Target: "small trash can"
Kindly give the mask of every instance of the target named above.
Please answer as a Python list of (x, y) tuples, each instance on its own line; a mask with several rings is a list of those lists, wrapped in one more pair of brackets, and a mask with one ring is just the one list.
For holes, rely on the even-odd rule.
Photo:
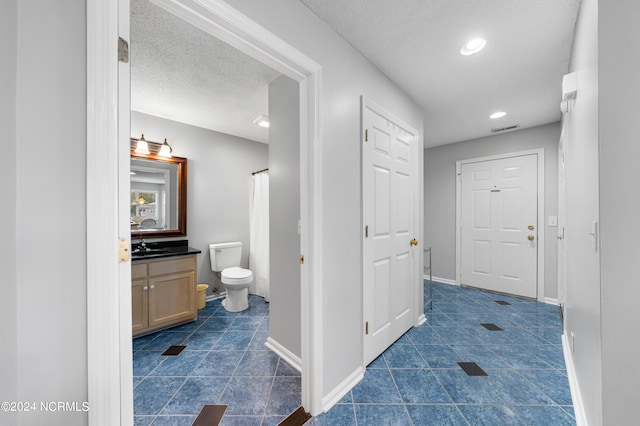
[(208, 284), (198, 284), (197, 287), (197, 305), (198, 309), (202, 309), (205, 307), (206, 303), (206, 292), (209, 286)]

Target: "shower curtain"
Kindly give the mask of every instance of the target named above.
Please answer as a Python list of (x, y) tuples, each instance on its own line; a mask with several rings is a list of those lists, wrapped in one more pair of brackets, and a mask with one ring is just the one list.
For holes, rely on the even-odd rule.
[(269, 267), (270, 263), (269, 254), (269, 177), (267, 172), (262, 172), (252, 175), (252, 190), (250, 204), (250, 235), (249, 268), (253, 273), (254, 279), (249, 289), (250, 293), (264, 297), (267, 302), (269, 299)]

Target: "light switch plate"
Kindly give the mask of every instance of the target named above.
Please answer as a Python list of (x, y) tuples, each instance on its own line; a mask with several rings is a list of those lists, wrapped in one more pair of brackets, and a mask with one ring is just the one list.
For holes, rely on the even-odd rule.
[(556, 227), (557, 225), (557, 216), (549, 216), (548, 219), (548, 226), (552, 227)]

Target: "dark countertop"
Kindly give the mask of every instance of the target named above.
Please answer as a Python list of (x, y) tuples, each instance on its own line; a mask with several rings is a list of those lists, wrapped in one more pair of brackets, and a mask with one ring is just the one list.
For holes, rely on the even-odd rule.
[[(132, 244), (131, 259), (134, 261), (149, 259), (153, 259), (178, 256), (183, 255), (198, 254), (202, 251), (188, 246), (188, 240), (181, 240), (179, 241), (147, 242), (145, 242), (146, 246), (150, 251), (146, 251), (139, 247), (140, 243)], [(141, 250), (136, 253), (136, 249)]]

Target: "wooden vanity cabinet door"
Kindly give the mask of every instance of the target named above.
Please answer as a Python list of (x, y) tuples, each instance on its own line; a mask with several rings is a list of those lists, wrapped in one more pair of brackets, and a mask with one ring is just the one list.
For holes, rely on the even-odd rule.
[(146, 278), (142, 279), (136, 279), (132, 280), (132, 331), (133, 335), (144, 330), (149, 326), (148, 321), (148, 282)]
[(134, 335), (143, 331), (148, 327), (148, 279), (147, 281), (148, 265), (145, 263), (136, 263), (131, 266), (132, 288), (132, 334)]
[(195, 292), (193, 288), (195, 280), (195, 273), (192, 271), (159, 276), (149, 277), (149, 310), (148, 314), (149, 328), (166, 323), (174, 323), (194, 318), (196, 310)]

